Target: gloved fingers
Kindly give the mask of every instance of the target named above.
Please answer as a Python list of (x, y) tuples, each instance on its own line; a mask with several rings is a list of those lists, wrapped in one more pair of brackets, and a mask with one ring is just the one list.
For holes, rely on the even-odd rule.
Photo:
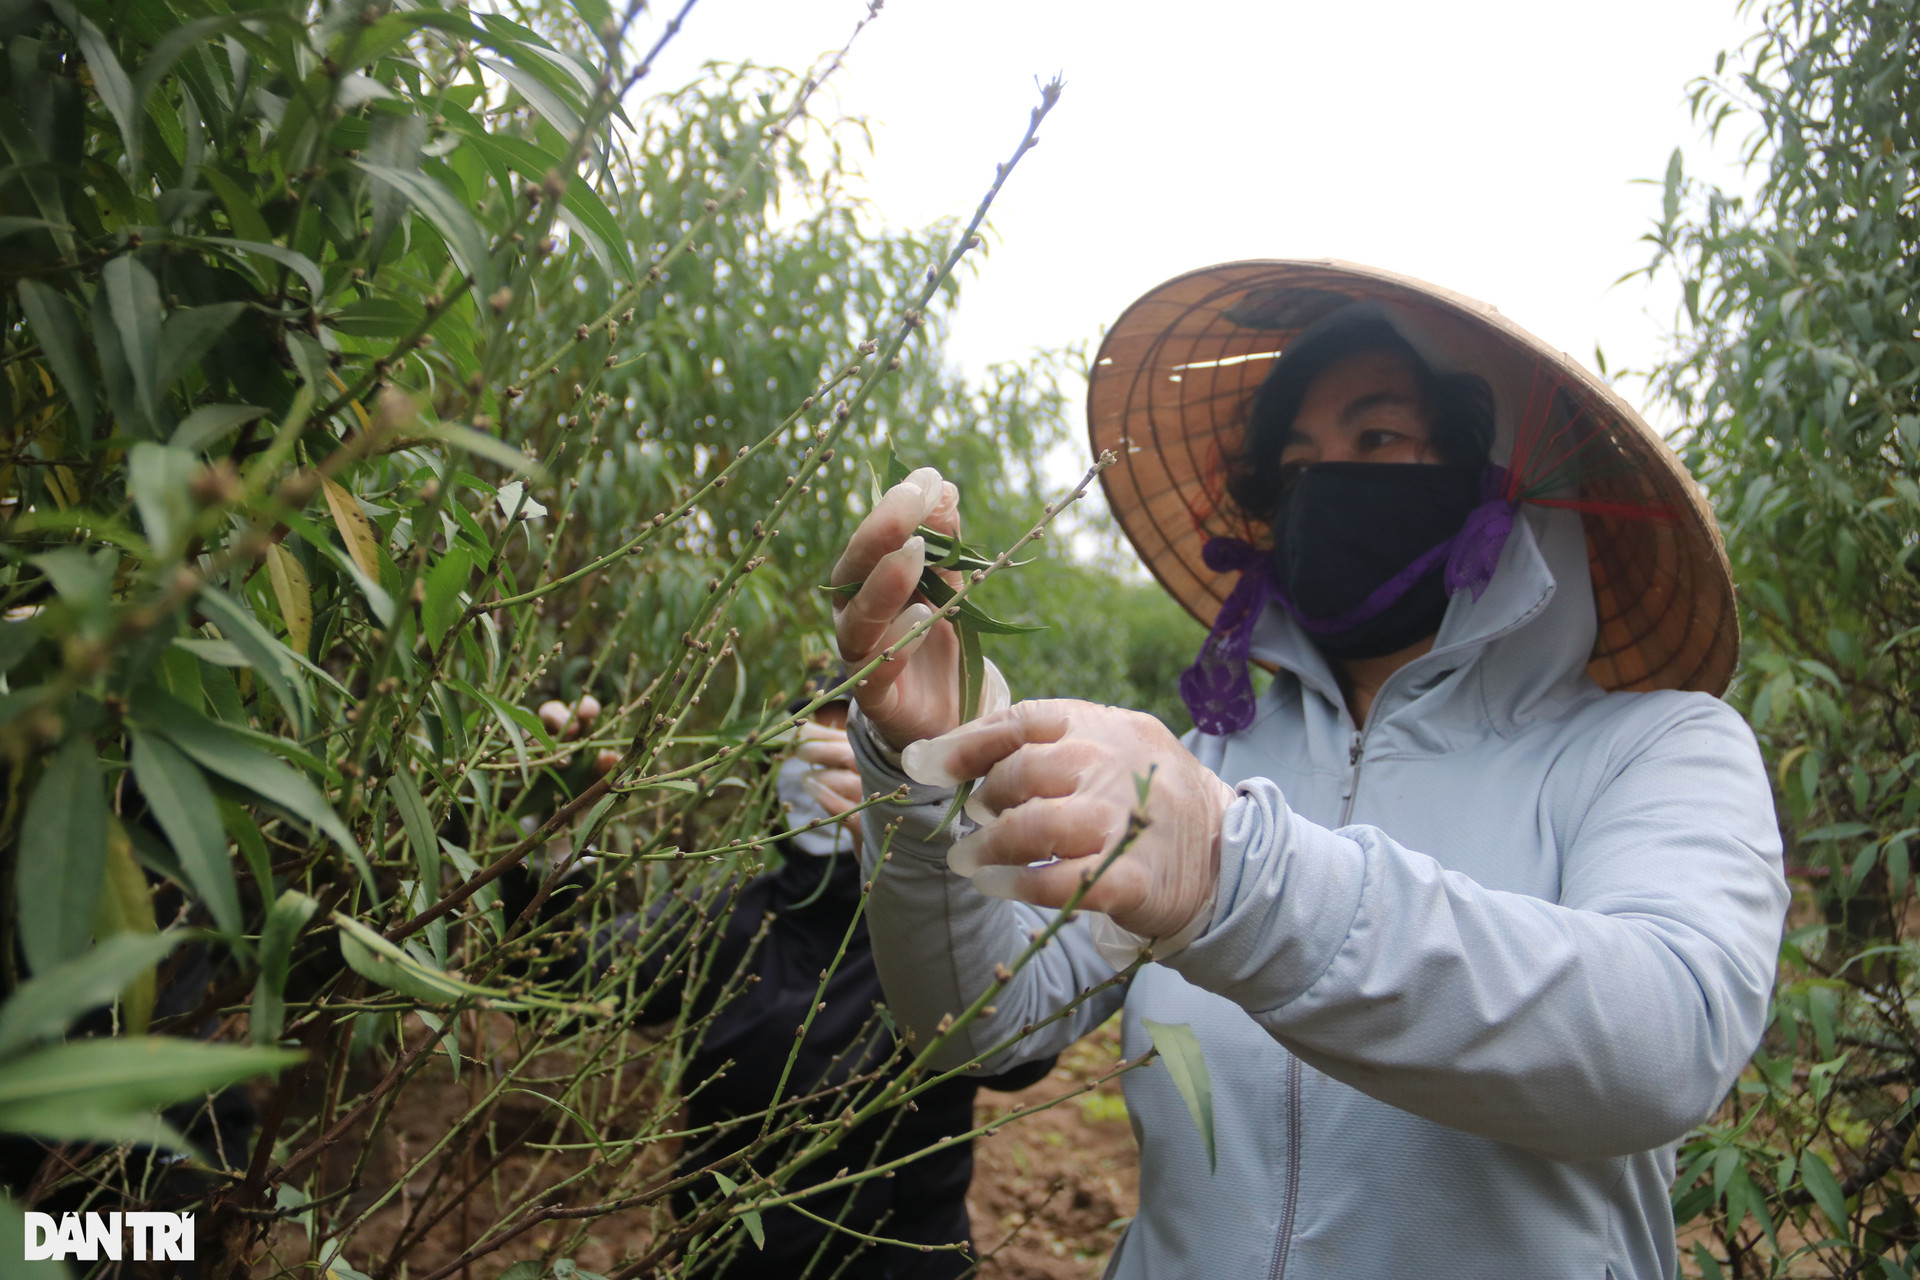
[[(907, 669), (907, 660), (934, 631), (929, 630), (901, 648), (893, 657), (872, 670), (861, 683), (858, 694), (861, 704), (871, 714), (885, 714), (894, 686)], [(923, 602), (916, 602), (905, 609), (893, 620), (874, 646), (874, 652), (884, 651), (933, 615), (933, 609)]]
[(810, 765), (838, 769), (853, 769), (857, 766), (846, 732), (809, 723), (802, 724), (799, 736), (800, 742), (795, 752), (796, 757)]
[(975, 719), (939, 737), (915, 742), (902, 753), (902, 767), (909, 777), (925, 785), (952, 787), (965, 780), (981, 777), (1002, 759), (1029, 742), (1055, 742), (1067, 735), (1071, 727), (1072, 709), (1086, 705), (1069, 700), (1035, 700), (1014, 704), (1005, 711)]
[(839, 816), (857, 805), (863, 797), (862, 784), (857, 772), (840, 768), (807, 775), (801, 779), (801, 786), (831, 815)]
[(985, 867), (997, 865), (1025, 865), (1051, 858), (1078, 859), (1100, 854), (1113, 846), (1126, 828), (1127, 814), (1109, 805), (1085, 796), (1032, 799), (1002, 814), (999, 818), (956, 841), (949, 851), (948, 866), (957, 873), (972, 876)]
[(1004, 675), (991, 659), (984, 659), (984, 685), (979, 709), (981, 718), (1003, 712), (1011, 706), (1010, 690)]
[[(960, 528), (959, 505), (959, 490), (951, 481), (939, 480), (938, 489), (928, 513), (920, 522), (930, 528), (957, 537)], [(929, 472), (938, 480), (938, 472), (932, 468), (923, 468), (922, 472)]]
[(885, 644), (880, 640), (890, 624), (909, 606), (918, 588), (926, 553), (924, 538), (915, 535), (877, 561), (856, 594), (835, 608), (835, 630), (841, 653), (850, 664), (862, 663)]
[(1086, 882), (1091, 884), (1079, 905), (1089, 910), (1125, 914), (1137, 909), (1145, 895), (1136, 875), (1125, 864), (1124, 856), (1101, 872), (1102, 857), (1094, 856), (1069, 860), (1063, 860), (1038, 867), (1014, 866), (984, 866), (972, 877), (972, 885), (987, 896), (1055, 908), (1063, 907)]
[[(829, 579), (835, 586), (866, 579), (884, 557), (901, 547), (919, 525), (927, 523), (952, 486), (943, 481), (934, 467), (918, 469), (885, 493), (852, 534)], [(957, 509), (947, 518), (957, 521)], [(957, 491), (952, 499), (957, 505)]]
[(1064, 797), (1080, 789), (1090, 773), (1101, 764), (1101, 745), (1088, 740), (1070, 737), (1057, 742), (1026, 743), (992, 766), (969, 797), (968, 814), (986, 813), (975, 821), (990, 821), (992, 817), (1037, 797)]

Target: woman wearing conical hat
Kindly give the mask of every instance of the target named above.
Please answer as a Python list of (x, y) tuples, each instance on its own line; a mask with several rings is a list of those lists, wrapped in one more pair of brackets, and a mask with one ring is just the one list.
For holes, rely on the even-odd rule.
[[(1116, 1251), (1111, 1276), (1309, 1280), (1396, 1275), (1664, 1280), (1677, 1270), (1669, 1190), (1677, 1141), (1715, 1108), (1759, 1042), (1787, 897), (1769, 785), (1750, 731), (1722, 701), (1738, 644), (1727, 564), (1710, 511), (1672, 451), (1605, 386), (1486, 307), (1398, 276), (1336, 263), (1251, 262), (1196, 271), (1156, 288), (1122, 315), (1101, 347), (1088, 393), (1093, 446), (1119, 456), (1103, 479), (1114, 513), (1156, 578), (1211, 629), (1181, 688), (1199, 729), (1180, 742), (1148, 715), (1076, 701), (1026, 701), (959, 726), (955, 638), (943, 623), (859, 689), (852, 735), (869, 792), (912, 784), (907, 803), (868, 811), (876, 831), (899, 818), (888, 861), (871, 869), (870, 930), (890, 1004), (923, 1041), (972, 1001), (1121, 841), (1145, 777), (1147, 826), (1091, 885), (1081, 913), (941, 1055), (990, 1070), (1054, 1052), (1122, 1008), (1126, 1055), (1147, 1052), (1150, 1023), (1190, 1026), (1210, 1077), (1215, 1160), (1163, 1061), (1124, 1077), (1141, 1155), (1141, 1209)], [(859, 665), (932, 615), (914, 593), (925, 555), (915, 527), (956, 528), (955, 490), (926, 469), (887, 492), (850, 541), (835, 580), (866, 584), (836, 614), (843, 657)], [(1056, 1021), (1038, 1026), (1151, 947), (1151, 961)], [(980, 778), (964, 819), (940, 831), (955, 785)], [(1250, 666), (1275, 672), (1257, 696)]]

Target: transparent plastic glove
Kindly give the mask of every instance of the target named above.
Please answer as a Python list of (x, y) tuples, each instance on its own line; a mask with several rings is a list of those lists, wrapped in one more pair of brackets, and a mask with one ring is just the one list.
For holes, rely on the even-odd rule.
[(902, 760), (907, 775), (927, 785), (952, 786), (967, 778), (982, 778), (968, 810), (985, 825), (953, 844), (948, 865), (987, 895), (1061, 907), (1122, 839), (1139, 798), (1138, 780), (1152, 773), (1146, 810), (1148, 825), (1095, 883), (1081, 903), (1134, 935), (1183, 946), (1208, 923), (1218, 879), (1220, 830), (1235, 791), (1194, 758), (1160, 722), (1149, 715), (1078, 701), (1028, 701), (906, 748)]
[[(860, 580), (865, 585), (850, 598), (838, 601), (834, 609), (836, 637), (841, 657), (849, 668), (858, 669), (935, 613), (931, 605), (915, 597), (926, 554), (924, 539), (913, 532), (919, 526), (958, 535), (958, 490), (933, 468), (920, 468), (885, 493), (852, 535), (829, 580), (836, 586)], [(950, 623), (942, 621), (870, 674), (854, 695), (870, 725), (893, 750), (953, 728), (960, 721), (959, 640)]]
[[(800, 727), (795, 755), (782, 764), (775, 786), (790, 825), (798, 828), (825, 818), (842, 816), (863, 800), (862, 784), (845, 731), (809, 721)], [(858, 817), (846, 818), (836, 827), (820, 827), (792, 836), (793, 843), (806, 853), (819, 855), (848, 850), (858, 853), (862, 837)]]

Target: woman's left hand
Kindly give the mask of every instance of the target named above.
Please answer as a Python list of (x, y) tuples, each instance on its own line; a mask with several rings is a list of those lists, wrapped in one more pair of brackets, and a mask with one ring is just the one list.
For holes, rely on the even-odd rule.
[(1220, 830), (1235, 791), (1197, 761), (1155, 717), (1077, 700), (1026, 701), (907, 747), (901, 760), (907, 774), (923, 784), (949, 786), (974, 777), (984, 779), (966, 807), (985, 824), (953, 845), (948, 864), (987, 894), (1052, 907), (1062, 906), (1127, 834), (1130, 818), (1140, 806), (1140, 780), (1148, 779), (1144, 829), (1092, 886), (1079, 904), (1144, 937), (1171, 938), (1211, 903), (1218, 877)]

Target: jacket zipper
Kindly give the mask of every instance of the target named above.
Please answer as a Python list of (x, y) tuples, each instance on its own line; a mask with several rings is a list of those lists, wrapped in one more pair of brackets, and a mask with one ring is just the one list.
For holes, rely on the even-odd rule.
[(1283, 1213), (1268, 1280), (1284, 1280), (1296, 1221), (1301, 1163), (1301, 1118), (1302, 1064), (1298, 1058), (1290, 1055), (1287, 1074), (1288, 1164)]
[[(1301, 1163), (1301, 1100), (1303, 1067), (1299, 1059), (1290, 1055), (1287, 1080), (1288, 1144), (1286, 1187), (1283, 1214), (1268, 1280), (1284, 1280), (1296, 1223)], [(1366, 736), (1364, 727), (1352, 732), (1349, 745), (1349, 773), (1346, 784), (1340, 826), (1349, 825), (1356, 804)]]
[(1349, 824), (1357, 801), (1357, 792), (1365, 739), (1364, 731), (1356, 730), (1351, 736), (1349, 754), (1350, 773), (1347, 780), (1340, 823), (1341, 828)]

